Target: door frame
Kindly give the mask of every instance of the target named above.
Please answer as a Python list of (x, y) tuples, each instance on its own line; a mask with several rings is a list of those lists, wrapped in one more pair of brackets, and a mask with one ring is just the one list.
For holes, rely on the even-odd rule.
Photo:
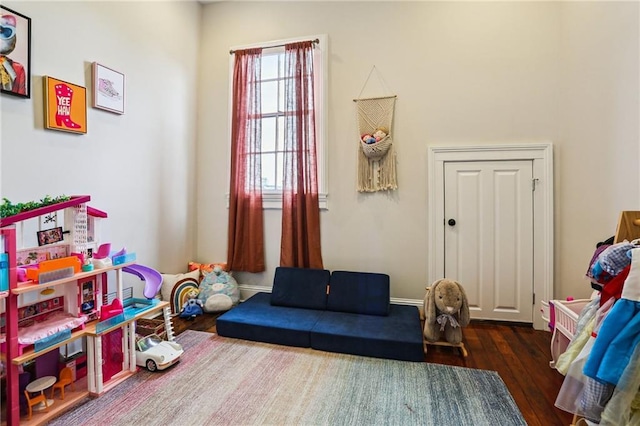
[(444, 277), (444, 163), (449, 162), (529, 160), (533, 161), (533, 178), (532, 185), (536, 185), (533, 194), (534, 245), (533, 250), (533, 279), (534, 305), (532, 321), (535, 329), (544, 330), (545, 322), (538, 314), (541, 300), (549, 301), (553, 296), (554, 261), (553, 184), (553, 148), (551, 143), (521, 143), (512, 145), (442, 146), (429, 146), (428, 151), (427, 177), (428, 197), (428, 283)]

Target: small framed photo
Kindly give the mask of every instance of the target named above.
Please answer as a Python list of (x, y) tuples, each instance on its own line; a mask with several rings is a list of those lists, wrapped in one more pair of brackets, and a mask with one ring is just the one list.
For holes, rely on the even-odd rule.
[(87, 134), (86, 88), (48, 76), (43, 76), (44, 90), (45, 128), (83, 134)]
[(121, 73), (98, 63), (94, 62), (92, 66), (93, 96), (93, 107), (105, 110), (119, 114), (124, 114), (125, 88), (125, 76)]
[(94, 310), (95, 306), (95, 286), (94, 277), (90, 277), (84, 281), (78, 281), (81, 286), (81, 302), (80, 306), (82, 313), (88, 313)]
[(3, 69), (2, 76), (4, 77), (0, 81), (0, 92), (10, 95), (25, 98), (31, 98), (31, 19), (19, 13), (4, 6), (0, 5), (0, 50), (1, 54), (4, 59), (0, 65)]
[(63, 234), (62, 227), (54, 228), (42, 231), (37, 232), (38, 245), (41, 246), (55, 243), (63, 241)]

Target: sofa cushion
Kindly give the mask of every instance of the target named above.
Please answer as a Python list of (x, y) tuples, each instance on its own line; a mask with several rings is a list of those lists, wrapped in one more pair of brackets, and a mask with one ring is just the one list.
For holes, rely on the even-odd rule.
[(420, 362), (424, 361), (424, 355), (422, 343), (422, 332), (418, 308), (414, 306), (407, 306), (391, 304), (388, 316), (364, 315), (349, 313), (329, 311), (323, 311), (322, 317), (315, 325), (311, 331), (311, 347), (319, 350), (382, 358)]
[(271, 304), (275, 306), (280, 306), (326, 310), (327, 298), (327, 286), (330, 280), (330, 271), (322, 269), (309, 269), (286, 267), (278, 267), (275, 272), (274, 281), (271, 297)]
[(254, 295), (234, 308), (217, 318), (216, 323), (217, 333), (221, 336), (299, 347), (310, 347), (310, 331), (324, 311), (320, 310), (313, 310), (271, 305), (270, 300), (270, 294), (261, 292)]
[(389, 314), (390, 300), (390, 283), (389, 276), (385, 274), (360, 272), (334, 271), (331, 275), (330, 288), (327, 305), (327, 309), (332, 311), (356, 313), (357, 314), (380, 315), (385, 316)]

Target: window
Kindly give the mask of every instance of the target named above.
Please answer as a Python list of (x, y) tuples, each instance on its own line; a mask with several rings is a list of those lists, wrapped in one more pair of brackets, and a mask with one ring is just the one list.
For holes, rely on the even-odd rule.
[[(261, 151), (255, 154), (261, 156), (263, 203), (263, 208), (272, 209), (282, 209), (283, 162), (285, 109), (284, 102), (284, 49), (281, 45), (298, 41), (319, 39), (314, 48), (314, 89), (318, 170), (318, 188), (320, 200), (320, 208), (327, 208), (326, 197), (327, 192), (326, 177), (326, 116), (325, 111), (326, 107), (327, 47), (328, 40), (326, 34), (292, 39), (282, 40), (239, 47), (232, 50), (256, 47), (262, 47), (261, 74), (260, 88), (261, 102)], [(230, 57), (230, 97), (233, 92), (233, 67), (234, 55)]]

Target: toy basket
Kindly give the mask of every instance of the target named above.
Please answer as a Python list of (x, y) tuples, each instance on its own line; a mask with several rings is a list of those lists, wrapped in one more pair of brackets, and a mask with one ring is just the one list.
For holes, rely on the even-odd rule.
[(387, 152), (392, 144), (392, 140), (388, 134), (381, 140), (371, 144), (367, 144), (366, 142), (362, 141), (361, 142), (362, 149), (366, 157), (373, 160), (377, 160), (383, 157)]
[(141, 318), (136, 321), (136, 333), (142, 336), (146, 336), (152, 334), (156, 334), (161, 338), (166, 340), (166, 334), (165, 325), (163, 320), (147, 319)]
[(388, 135), (374, 143), (368, 143), (361, 141), (359, 142), (362, 146), (362, 150), (368, 159), (377, 160), (383, 157), (388, 152), (392, 142), (391, 139)]
[[(397, 189), (397, 179), (395, 145), (392, 138), (392, 124), (396, 95), (362, 99), (355, 99), (357, 110), (359, 142), (358, 149), (358, 192), (369, 192), (393, 190)], [(362, 136), (375, 134), (377, 130), (383, 131), (386, 135), (376, 142), (369, 144), (362, 140)]]

